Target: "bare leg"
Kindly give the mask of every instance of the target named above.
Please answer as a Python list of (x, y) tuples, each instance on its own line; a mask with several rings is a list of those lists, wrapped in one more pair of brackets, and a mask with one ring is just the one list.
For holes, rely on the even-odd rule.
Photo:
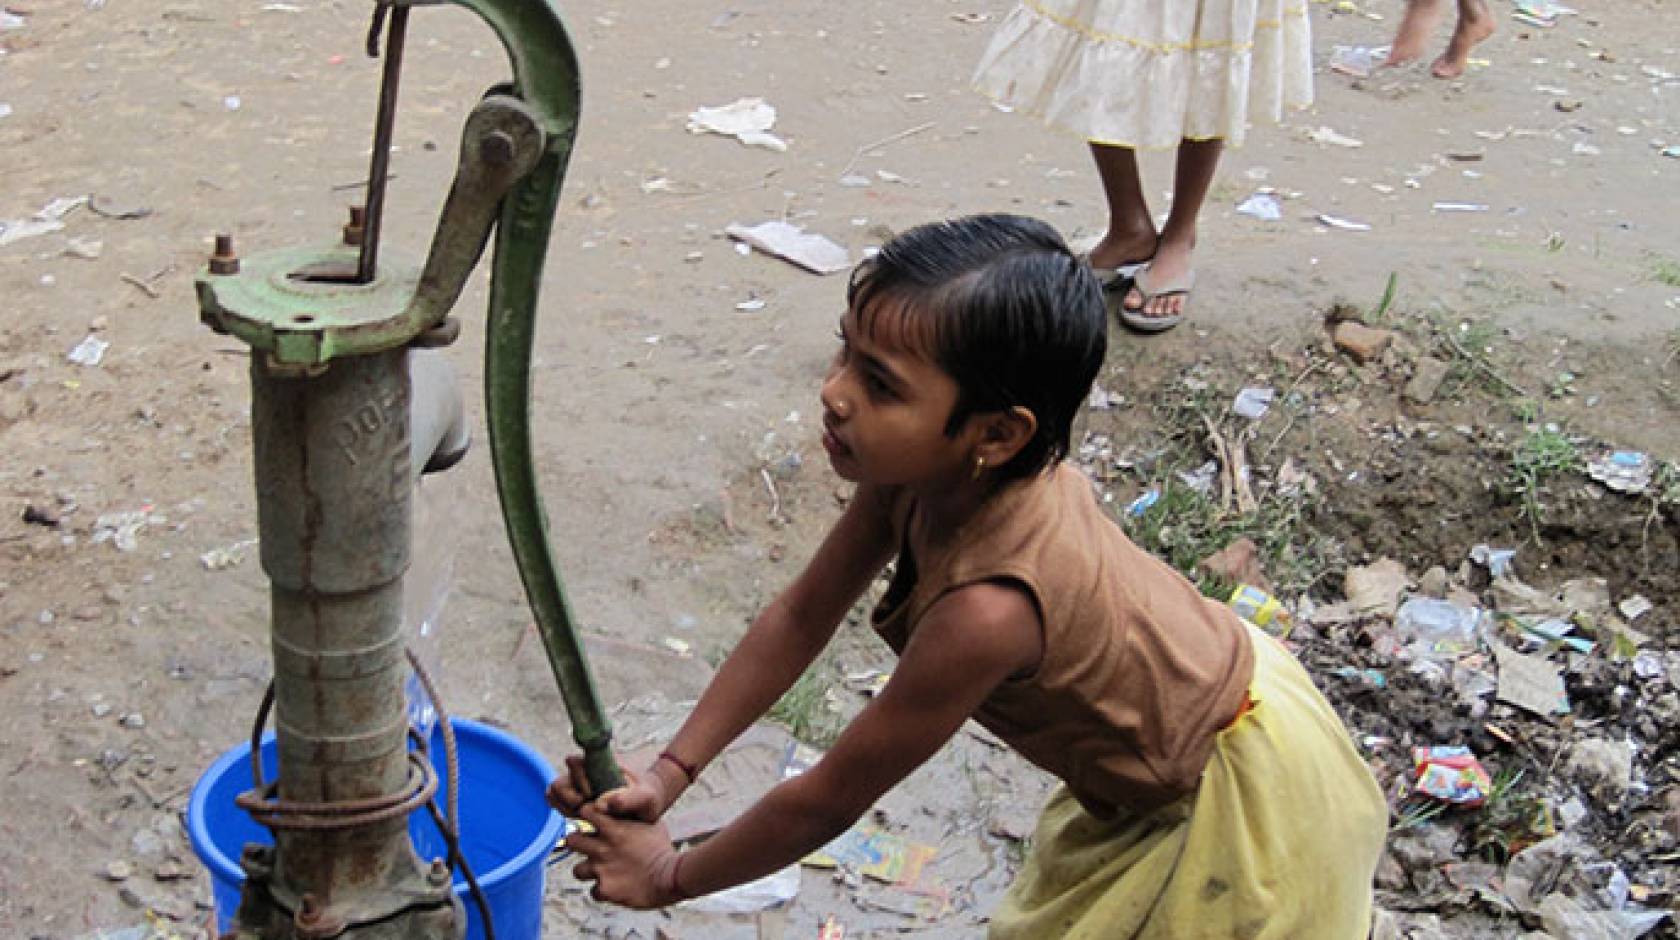
[[(1174, 201), (1149, 271), (1152, 284), (1171, 284), (1191, 271), (1191, 255), (1195, 245), (1197, 219), (1213, 179), (1223, 147), (1223, 139), (1183, 140), (1178, 148), (1174, 187)], [(1177, 315), (1183, 311), (1185, 297), (1181, 295), (1154, 298), (1146, 304), (1140, 292), (1133, 288), (1122, 301), (1128, 310), (1144, 310), (1146, 316), (1161, 317)]]
[(1442, 13), (1441, 0), (1408, 0), (1406, 11), (1392, 43), (1391, 52), (1383, 64), (1387, 66), (1403, 65), (1421, 58)]
[(1091, 250), (1090, 257), (1092, 266), (1106, 268), (1147, 260), (1154, 254), (1158, 236), (1143, 193), (1135, 151), (1128, 148), (1091, 143), (1091, 151), (1102, 182), (1109, 212), (1108, 228), (1103, 238)]
[(1495, 30), (1495, 19), (1487, 7), (1485, 0), (1458, 0), (1458, 20), (1446, 50), (1433, 64), (1431, 72), (1437, 78), (1448, 79), (1460, 77), (1466, 69), (1470, 53), (1474, 47), (1491, 36)]

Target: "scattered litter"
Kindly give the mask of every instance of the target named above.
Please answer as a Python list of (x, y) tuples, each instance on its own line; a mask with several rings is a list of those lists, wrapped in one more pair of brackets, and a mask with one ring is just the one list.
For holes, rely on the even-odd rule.
[(1435, 212), (1466, 213), (1479, 213), (1489, 211), (1490, 207), (1486, 204), (1455, 202), (1435, 202), (1432, 207)]
[(1498, 667), (1498, 700), (1544, 717), (1568, 713), (1570, 708), (1560, 669), (1543, 657), (1526, 655), (1495, 643), (1494, 650)]
[(1617, 492), (1633, 495), (1641, 494), (1649, 487), (1654, 471), (1654, 463), (1647, 453), (1633, 451), (1613, 451), (1589, 462), (1587, 469), (1588, 475), (1608, 488)]
[(1382, 558), (1368, 565), (1350, 568), (1343, 578), (1343, 593), (1354, 611), (1361, 614), (1378, 614), (1394, 616), (1399, 606), (1399, 598), (1406, 588), (1408, 580), (1404, 566), (1393, 558)]
[[(834, 915), (828, 915), (819, 928), (817, 940), (845, 940), (845, 927)], [(954, 19), (964, 14), (953, 14)], [(971, 15), (987, 16), (985, 14), (966, 14)]]
[(693, 134), (711, 133), (734, 137), (744, 144), (784, 153), (789, 147), (784, 140), (769, 132), (776, 120), (777, 110), (761, 98), (741, 98), (730, 104), (717, 107), (701, 107), (690, 113), (687, 128)]
[(1459, 746), (1414, 747), (1414, 792), (1445, 803), (1467, 808), (1478, 807), (1484, 803), (1492, 789), (1492, 781), (1489, 774), (1468, 748)]
[(1572, 147), (1573, 154), (1592, 156), (1600, 155), (1603, 151), (1598, 146), (1582, 141), (1576, 141)]
[(67, 239), (64, 254), (68, 256), (84, 260), (97, 260), (103, 254), (104, 242), (99, 240), (74, 237)]
[(15, 14), (0, 7), (0, 31), (9, 31), (23, 28), (26, 24), (26, 20), (24, 16)]
[(259, 539), (251, 538), (232, 543), (228, 545), (211, 549), (200, 555), (200, 562), (207, 571), (219, 571), (238, 566), (244, 559), (247, 551), (259, 544)]
[(872, 825), (860, 825), (851, 829), (822, 849), (806, 857), (802, 863), (808, 867), (825, 868), (847, 867), (866, 877), (889, 884), (911, 884), (917, 881), (926, 865), (939, 854), (936, 846), (911, 841), (902, 836), (887, 832)]
[(736, 303), (734, 308), (738, 311), (747, 312), (756, 312), (765, 308), (767, 302), (761, 298), (754, 297), (747, 300)]
[(1396, 634), (1401, 643), (1406, 644), (1415, 658), (1435, 660), (1452, 659), (1475, 650), (1483, 612), (1480, 608), (1463, 606), (1449, 601), (1426, 597), (1411, 597), (1399, 606), (1395, 618)]
[(4, 102), (0, 102), (0, 119), (10, 116), (13, 112), (13, 107), (8, 103)]
[(1270, 388), (1254, 387), (1246, 387), (1240, 390), (1234, 401), (1232, 410), (1237, 415), (1252, 420), (1256, 420), (1262, 417), (1268, 412), (1275, 397), (1275, 390)]
[(1364, 146), (1364, 141), (1344, 135), (1327, 126), (1321, 126), (1308, 133), (1308, 139), (1317, 143), (1349, 148), (1359, 148)]
[(1377, 47), (1337, 45), (1333, 47), (1329, 66), (1330, 70), (1358, 78), (1368, 78), (1388, 56), (1391, 50), (1391, 46), (1377, 46)]
[(1151, 488), (1138, 496), (1127, 505), (1126, 514), (1133, 517), (1140, 516), (1150, 508), (1159, 502), (1162, 494), (1159, 488)]
[(1319, 214), (1316, 218), (1318, 222), (1332, 229), (1354, 232), (1367, 232), (1373, 230), (1370, 224), (1351, 220), (1328, 214)]
[(1228, 601), (1230, 607), (1246, 620), (1276, 636), (1287, 637), (1293, 626), (1291, 615), (1279, 600), (1263, 589), (1243, 583), (1235, 588)]
[(1109, 391), (1094, 383), (1092, 389), (1087, 398), (1087, 407), (1096, 410), (1106, 410), (1124, 403), (1124, 396)]
[(1333, 674), (1339, 677), (1353, 681), (1357, 681), (1372, 688), (1382, 689), (1387, 687), (1387, 677), (1380, 670), (1373, 668), (1359, 669), (1348, 665), (1335, 670)]
[(1472, 561), (1488, 570), (1490, 577), (1497, 580), (1505, 577), (1511, 573), (1511, 566), (1516, 554), (1516, 549), (1503, 549), (1493, 548), (1484, 543), (1480, 543), (1472, 547), (1468, 557)]
[(680, 656), (686, 657), (691, 655), (692, 646), (688, 641), (675, 637), (665, 637), (661, 642), (664, 647)]
[(838, 181), (840, 186), (848, 188), (866, 188), (872, 185), (872, 180), (867, 176), (856, 174), (851, 174), (841, 177)]
[(95, 545), (109, 540), (117, 550), (123, 552), (133, 552), (137, 546), (137, 534), (149, 523), (160, 518), (153, 515), (151, 507), (147, 506), (138, 511), (115, 513), (99, 516), (95, 521), (90, 541)]
[(67, 354), (67, 360), (72, 363), (86, 367), (96, 367), (100, 365), (106, 352), (110, 346), (109, 342), (90, 334)]
[(849, 673), (843, 677), (843, 682), (848, 689), (870, 697), (875, 697), (883, 691), (891, 677), (891, 673), (878, 669), (866, 669), (857, 672)]
[(230, 111), (238, 111), (242, 106), (242, 99), (236, 95), (229, 95), (224, 97), (223, 102), (225, 108)]
[(87, 205), (88, 209), (95, 214), (105, 218), (117, 220), (136, 220), (145, 218), (153, 214), (153, 209), (145, 206), (125, 204), (108, 196), (96, 194), (89, 198)]
[(1193, 471), (1180, 471), (1177, 475), (1181, 482), (1199, 494), (1206, 495), (1211, 493), (1219, 472), (1219, 464), (1215, 461), (1209, 460)]
[(906, 182), (905, 177), (894, 172), (882, 169), (877, 169), (875, 176), (883, 182), (895, 184), (902, 184)]
[(789, 866), (765, 877), (721, 891), (684, 901), (680, 906), (685, 909), (711, 914), (749, 914), (781, 906), (793, 900), (799, 893), (801, 878), (800, 869), (796, 866)]
[(1662, 156), (1672, 158), (1680, 158), (1680, 144), (1666, 147), (1660, 151)]
[(1516, 0), (1513, 17), (1527, 24), (1543, 28), (1555, 27), (1558, 17), (1576, 15), (1579, 11), (1551, 0)]
[(87, 197), (57, 197), (28, 219), (0, 220), (0, 246), (24, 239), (64, 229), (64, 217), (87, 201)]
[(1238, 213), (1265, 221), (1277, 221), (1282, 219), (1282, 207), (1276, 196), (1269, 192), (1258, 192), (1250, 196), (1237, 206)]
[(795, 264), (817, 274), (833, 274), (850, 268), (852, 264), (849, 252), (823, 236), (806, 232), (800, 227), (777, 219), (749, 227), (733, 223), (724, 230), (730, 237)]
[(1572, 635), (1575, 628), (1573, 624), (1560, 618), (1549, 618), (1536, 622), (1517, 620), (1518, 626), (1526, 639), (1537, 645), (1556, 644), (1580, 653), (1588, 653), (1593, 649), (1594, 643), (1586, 638)]
[(1653, 603), (1642, 595), (1634, 595), (1621, 601), (1617, 609), (1629, 620), (1636, 620), (1648, 613), (1654, 608)]

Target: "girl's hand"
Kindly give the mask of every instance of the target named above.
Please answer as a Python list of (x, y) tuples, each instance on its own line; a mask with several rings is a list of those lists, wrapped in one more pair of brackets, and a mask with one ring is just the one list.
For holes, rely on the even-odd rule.
[(577, 878), (596, 882), (591, 895), (596, 899), (636, 909), (650, 909), (667, 907), (683, 899), (676, 881), (678, 855), (663, 824), (642, 822), (614, 817), (602, 809), (597, 802), (581, 806), (579, 817), (596, 828), (594, 833), (575, 833), (566, 839), (566, 846), (586, 858), (573, 869)]
[[(601, 796), (600, 803), (610, 815), (652, 823), (662, 816), (672, 801), (660, 776), (655, 771), (638, 776), (620, 765), (626, 784)], [(584, 806), (595, 798), (584, 768), (582, 755), (573, 755), (566, 758), (567, 771), (556, 777), (547, 788), (546, 796), (549, 804), (568, 817), (578, 817)]]

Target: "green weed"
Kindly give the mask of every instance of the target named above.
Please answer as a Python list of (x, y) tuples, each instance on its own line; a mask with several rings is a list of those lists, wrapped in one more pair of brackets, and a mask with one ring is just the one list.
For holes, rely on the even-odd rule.
[(1664, 258), (1658, 258), (1653, 262), (1652, 275), (1655, 280), (1669, 287), (1680, 287), (1680, 261)]
[(824, 751), (836, 741), (846, 722), (830, 698), (829, 692), (836, 684), (836, 678), (826, 663), (820, 661), (813, 664), (771, 708), (767, 714), (769, 719), (786, 727), (797, 740)]
[(1522, 790), (1523, 770), (1500, 772), (1493, 777), (1491, 789), (1471, 834), (1471, 848), (1493, 863), (1504, 865), (1517, 851), (1552, 834), (1555, 830), (1548, 804), (1544, 797)]
[(1531, 429), (1515, 447), (1505, 482), (1506, 492), (1521, 501), (1520, 516), (1528, 521), (1535, 541), (1540, 541), (1539, 528), (1544, 510), (1541, 495), (1547, 482), (1558, 475), (1581, 470), (1582, 461), (1575, 442), (1554, 426), (1548, 425)]

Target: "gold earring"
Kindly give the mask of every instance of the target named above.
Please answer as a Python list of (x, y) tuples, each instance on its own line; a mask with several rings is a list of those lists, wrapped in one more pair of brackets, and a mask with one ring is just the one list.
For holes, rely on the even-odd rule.
[(978, 480), (982, 472), (985, 468), (985, 458), (982, 456), (977, 456), (975, 462), (974, 468), (971, 475), (971, 480)]

